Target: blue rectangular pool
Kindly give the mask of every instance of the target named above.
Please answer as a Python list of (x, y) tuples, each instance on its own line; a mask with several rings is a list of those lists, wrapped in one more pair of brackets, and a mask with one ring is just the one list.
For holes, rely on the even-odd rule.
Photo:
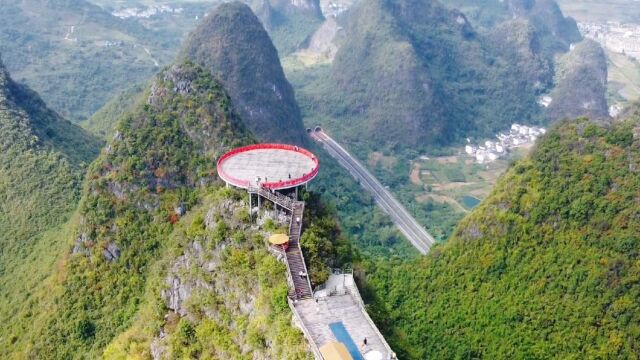
[(344, 326), (345, 325), (341, 322), (330, 323), (329, 326), (332, 332), (337, 340), (345, 345), (354, 360), (364, 360), (356, 344), (351, 337)]

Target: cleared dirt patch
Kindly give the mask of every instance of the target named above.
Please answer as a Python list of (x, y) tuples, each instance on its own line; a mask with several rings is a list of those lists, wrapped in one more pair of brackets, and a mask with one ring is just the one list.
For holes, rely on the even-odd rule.
[(468, 186), (476, 184), (477, 183), (471, 182), (453, 182), (449, 183), (443, 184), (440, 183), (432, 184), (432, 187), (434, 191), (443, 191), (459, 189)]
[(442, 156), (444, 157), (439, 157), (435, 158), (436, 161), (441, 164), (453, 164), (458, 163), (458, 156)]
[(420, 172), (420, 167), (418, 164), (414, 164), (410, 174), (410, 181), (415, 185), (421, 185), (423, 184), (420, 177), (421, 173)]
[(500, 175), (501, 175), (501, 172), (499, 173), (495, 171), (479, 171), (478, 174), (481, 177), (485, 180), (490, 183), (495, 183)]
[(487, 197), (491, 191), (491, 188), (485, 188), (481, 189), (478, 189), (470, 191), (470, 194), (475, 197), (481, 199), (483, 199)]

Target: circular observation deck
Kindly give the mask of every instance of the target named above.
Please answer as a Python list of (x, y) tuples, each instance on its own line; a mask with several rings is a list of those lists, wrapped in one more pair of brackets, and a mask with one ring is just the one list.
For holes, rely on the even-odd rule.
[(217, 164), (217, 170), (219, 175), (227, 184), (246, 189), (250, 187), (261, 187), (274, 190), (282, 190), (297, 187), (305, 184), (315, 178), (319, 170), (319, 162), (315, 155), (307, 150), (294, 145), (278, 144), (257, 144), (234, 149), (220, 157)]

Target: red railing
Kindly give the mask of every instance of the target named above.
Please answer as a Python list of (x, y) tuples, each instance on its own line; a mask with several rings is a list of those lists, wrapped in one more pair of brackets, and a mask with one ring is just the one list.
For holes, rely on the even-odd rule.
[(271, 149), (292, 151), (300, 153), (311, 159), (314, 163), (314, 167), (311, 172), (299, 178), (285, 181), (271, 182), (264, 182), (260, 184), (263, 188), (272, 189), (278, 189), (289, 188), (303, 184), (314, 178), (319, 173), (319, 162), (313, 153), (303, 148), (297, 146), (284, 144), (255, 144), (234, 149), (226, 153), (220, 157), (217, 163), (217, 170), (220, 177), (224, 180), (236, 186), (248, 188), (251, 184), (250, 180), (240, 179), (234, 177), (226, 173), (222, 169), (222, 164), (231, 157), (240, 153), (256, 150), (265, 149)]

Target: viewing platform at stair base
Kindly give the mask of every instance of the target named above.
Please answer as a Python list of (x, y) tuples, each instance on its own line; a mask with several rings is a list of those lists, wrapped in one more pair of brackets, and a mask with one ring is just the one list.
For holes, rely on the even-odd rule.
[(317, 359), (325, 359), (320, 348), (332, 342), (337, 342), (345, 344), (353, 360), (389, 360), (396, 359), (396, 356), (367, 313), (364, 304), (351, 273), (343, 273), (333, 272), (326, 284), (314, 293), (314, 298), (290, 302), (297, 324), (301, 328), (311, 344)]

